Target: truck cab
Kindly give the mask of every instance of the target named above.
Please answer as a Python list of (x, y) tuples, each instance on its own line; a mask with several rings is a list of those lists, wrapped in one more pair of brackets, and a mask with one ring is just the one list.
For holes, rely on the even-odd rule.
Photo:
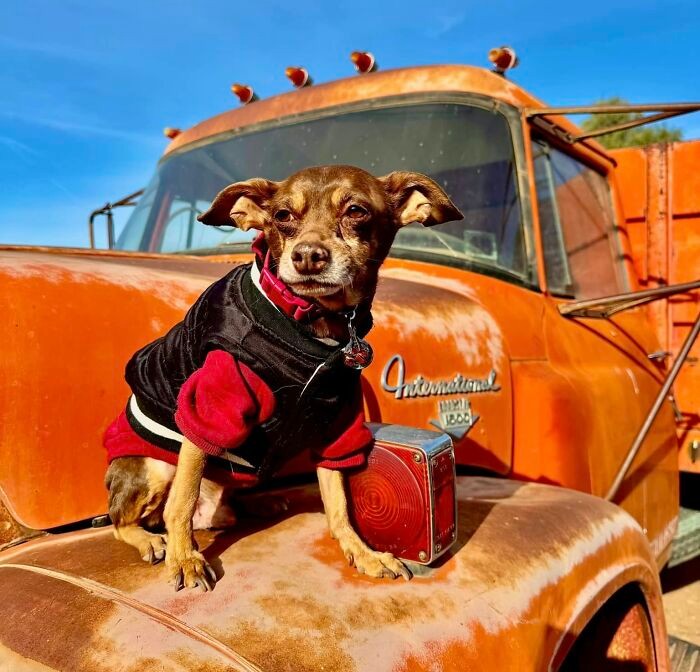
[[(560, 486), (604, 496), (652, 402), (664, 372), (647, 356), (658, 350), (644, 307), (609, 319), (564, 318), (558, 307), (568, 302), (618, 294), (639, 288), (614, 175), (614, 160), (593, 143), (569, 146), (529, 122), (523, 110), (543, 105), (500, 76), (469, 67), (436, 67), (389, 72), (308, 88), (222, 114), (180, 134), (169, 145), (157, 172), (116, 244), (118, 248), (150, 252), (207, 255), (248, 251), (253, 232), (201, 226), (195, 218), (223, 186), (255, 175), (279, 180), (304, 166), (337, 163), (357, 165), (379, 176), (406, 167), (429, 175), (444, 188), (464, 214), (465, 220), (428, 228), (413, 224), (400, 232), (382, 272), (371, 338), (376, 361), (365, 374), (368, 418), (376, 421), (443, 429), (452, 434), (459, 466)], [(616, 501), (636, 518), (663, 559), (671, 537), (677, 488), (675, 427), (671, 405), (666, 405)]]
[[(7, 522), (0, 574), (22, 596), (10, 606), (16, 618), (26, 618), (26, 604), (44, 605), (53, 624), (68, 615), (36, 594), (55, 591), (96, 611), (98, 623), (75, 617), (73, 636), (89, 635), (106, 657), (105, 669), (121, 669), (126, 656), (167, 661), (168, 669), (189, 669), (195, 649), (216, 669), (425, 669), (577, 669), (576, 643), (603, 659), (638, 662), (643, 670), (669, 668), (657, 573), (668, 559), (678, 520), (678, 445), (672, 404), (664, 403), (612, 502), (603, 501), (663, 383), (665, 364), (648, 356), (661, 348), (644, 306), (604, 318), (567, 315), (562, 306), (639, 289), (612, 156), (591, 140), (570, 145), (527, 114), (544, 104), (498, 74), (468, 66), (433, 66), (374, 73), (290, 92), (214, 116), (174, 137), (112, 251), (0, 248), (0, 265), (12, 324), (6, 324), (5, 347), (18, 355), (3, 362), (0, 492)], [(214, 611), (199, 598), (168, 596), (147, 568), (101, 530), (54, 534), (102, 518), (106, 508), (100, 435), (128, 396), (121, 374), (130, 354), (177, 322), (200, 292), (234, 265), (250, 261), (251, 232), (202, 226), (195, 220), (224, 185), (257, 176), (278, 180), (308, 165), (354, 164), (379, 176), (403, 168), (428, 174), (442, 186), (466, 217), (428, 229), (410, 224), (399, 233), (381, 273), (370, 340), (376, 354), (363, 382), (367, 420), (446, 432), (453, 440), (457, 462), (459, 530), (455, 551), (406, 586), (381, 585), (351, 574), (324, 533), (309, 461), (290, 464), (277, 483), (293, 504), (282, 522), (201, 537), (228, 575), (213, 594)], [(63, 670), (99, 660), (91, 650), (69, 659), (8, 625), (0, 639), (5, 655)], [(140, 621), (144, 623), (148, 651), (133, 652)], [(577, 130), (565, 117), (549, 117), (562, 129)], [(305, 484), (288, 488), (290, 477)]]

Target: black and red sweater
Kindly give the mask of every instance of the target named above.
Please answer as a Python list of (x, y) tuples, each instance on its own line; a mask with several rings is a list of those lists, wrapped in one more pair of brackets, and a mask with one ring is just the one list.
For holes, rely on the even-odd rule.
[[(204, 291), (180, 323), (163, 336), (137, 352), (126, 366), (126, 380), (133, 392), (125, 410), (108, 428), (104, 438), (109, 460), (126, 456), (149, 456), (175, 464), (183, 438), (187, 438), (209, 455), (211, 466), (221, 467), (242, 485), (256, 483), (274, 474), (282, 465), (304, 450), (310, 450), (318, 466), (340, 469), (363, 465), (372, 439), (365, 425), (359, 371), (345, 366), (340, 346), (329, 346), (313, 338), (307, 329), (277, 310), (251, 280), (250, 265), (239, 266)], [(369, 330), (371, 318), (358, 330), (361, 336)]]

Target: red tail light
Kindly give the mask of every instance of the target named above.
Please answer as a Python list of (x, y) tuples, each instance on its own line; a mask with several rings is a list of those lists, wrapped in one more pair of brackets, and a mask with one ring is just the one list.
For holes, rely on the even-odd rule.
[(295, 88), (300, 88), (311, 84), (311, 80), (308, 72), (305, 68), (297, 66), (291, 66), (286, 68), (285, 73), (286, 77), (290, 80)]
[(244, 105), (252, 102), (257, 99), (254, 92), (253, 88), (249, 86), (237, 83), (233, 83), (231, 87), (232, 92), (239, 100)]
[[(380, 425), (375, 435), (375, 445), (370, 453), (366, 467), (349, 475), (347, 480), (349, 513), (356, 531), (374, 550), (389, 552), (403, 559), (427, 565), (444, 553), (456, 540), (455, 467), (453, 445), (447, 436), (431, 432)], [(415, 441), (413, 436), (406, 439), (407, 432), (429, 438)]]
[(494, 65), (494, 71), (500, 74), (504, 74), (508, 70), (514, 68), (519, 64), (519, 60), (514, 49), (507, 46), (502, 46), (502, 47), (491, 49), (488, 54), (488, 58)]
[(358, 73), (363, 74), (376, 70), (376, 62), (372, 53), (368, 52), (353, 51), (350, 56), (350, 58), (354, 65)]
[(180, 135), (182, 133), (181, 129), (176, 128), (172, 127), (164, 127), (163, 132), (164, 136), (168, 138), (173, 139)]

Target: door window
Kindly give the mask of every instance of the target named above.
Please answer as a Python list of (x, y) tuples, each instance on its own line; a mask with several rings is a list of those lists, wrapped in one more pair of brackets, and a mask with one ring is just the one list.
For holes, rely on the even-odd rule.
[(625, 290), (623, 265), (615, 230), (614, 218), (607, 181), (604, 176), (576, 159), (536, 139), (533, 144), (533, 152), (540, 224), (548, 287), (553, 294), (580, 299), (592, 298), (619, 293)]

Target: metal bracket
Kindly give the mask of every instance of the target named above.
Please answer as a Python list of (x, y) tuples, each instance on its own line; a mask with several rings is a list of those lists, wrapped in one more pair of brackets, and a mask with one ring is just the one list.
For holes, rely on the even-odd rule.
[(108, 202), (103, 206), (93, 211), (89, 217), (89, 232), (90, 248), (95, 249), (94, 221), (98, 215), (105, 215), (107, 219), (107, 231), (108, 249), (114, 249), (114, 236), (113, 209), (119, 207), (134, 206), (138, 203), (135, 199), (142, 195), (145, 190), (141, 189), (113, 203)]
[[(532, 124), (554, 135), (568, 144), (574, 144), (584, 140), (644, 125), (665, 119), (690, 113), (700, 111), (700, 103), (662, 103), (658, 104), (641, 104), (605, 105), (541, 108), (530, 108), (525, 110), (526, 117), (530, 119)], [(606, 114), (637, 114), (646, 112), (655, 112), (647, 116), (634, 119), (601, 129), (577, 134), (571, 133), (553, 121), (543, 118), (551, 115)]]
[(561, 315), (572, 318), (607, 318), (617, 313), (658, 300), (700, 289), (700, 280), (690, 282), (663, 286), (650, 289), (609, 296), (590, 300), (576, 301), (559, 305), (558, 309)]
[(605, 499), (611, 502), (616, 495), (635, 458), (648, 434), (655, 419), (663, 403), (669, 395), (670, 390), (700, 331), (700, 312), (699, 312), (692, 327), (681, 348), (676, 359), (632, 444), (607, 493)]

